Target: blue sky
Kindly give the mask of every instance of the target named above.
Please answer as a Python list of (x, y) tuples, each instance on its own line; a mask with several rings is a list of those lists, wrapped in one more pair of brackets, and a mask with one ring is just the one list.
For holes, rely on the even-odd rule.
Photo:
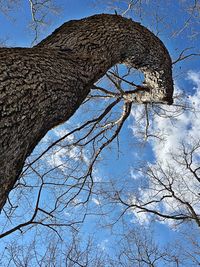
[[(10, 46), (30, 46), (33, 40), (33, 32), (30, 28), (31, 21), (31, 17), (30, 6), (29, 1), (21, 1), (18, 5), (13, 8), (9, 14), (5, 16), (1, 14), (0, 19), (1, 24), (5, 25), (2, 29), (0, 36), (3, 39), (8, 38), (7, 44)], [(67, 1), (63, 1), (59, 1), (55, 4), (59, 7), (58, 15), (50, 13), (47, 18), (48, 25), (41, 30), (41, 38), (46, 36), (62, 24), (67, 21), (73, 19), (77, 19), (89, 16), (95, 13), (102, 13), (104, 9), (102, 8), (95, 8), (91, 1), (71, 0)]]
[[(187, 111), (181, 112), (174, 118), (165, 118), (150, 114), (150, 124), (149, 131), (156, 135), (164, 137), (162, 140), (157, 138), (146, 141), (140, 133), (144, 133), (145, 127), (144, 107), (140, 105), (133, 105), (132, 112), (120, 134), (119, 148), (116, 142), (108, 149), (102, 153), (101, 160), (95, 168), (94, 178), (97, 183), (102, 182), (102, 188), (109, 191), (112, 183), (116, 190), (121, 190), (131, 203), (146, 202), (151, 198), (158, 199), (162, 198), (164, 189), (157, 186), (153, 180), (149, 179), (136, 170), (146, 161), (152, 169), (156, 169), (156, 162), (160, 162), (163, 169), (167, 171), (168, 165), (175, 172), (184, 173), (181, 167), (170, 155), (180, 153), (180, 145), (184, 140), (190, 148), (191, 141), (200, 139), (200, 122), (199, 118), (200, 106), (200, 71), (199, 56), (186, 60), (174, 65), (174, 77), (176, 93), (186, 92), (188, 95), (186, 99), (196, 112)], [(183, 13), (177, 0), (168, 4), (163, 1), (147, 1), (143, 6), (146, 14), (141, 14), (138, 10), (126, 14), (155, 32), (158, 34), (168, 48), (172, 58), (176, 59), (183, 49), (190, 48), (186, 53), (199, 53), (199, 45), (198, 24), (193, 18), (189, 19), (191, 26), (184, 29), (184, 23), (191, 17), (187, 12)], [(95, 242), (101, 249), (114, 254), (113, 248), (121, 237), (112, 234), (111, 227), (98, 228), (101, 224), (112, 223), (122, 211), (123, 207), (114, 203), (107, 204), (106, 195), (101, 198), (97, 193), (99, 188), (98, 185), (89, 205), (90, 211), (99, 212), (108, 212), (108, 216), (88, 216), (80, 231), (83, 236), (87, 236), (95, 231)], [(31, 22), (30, 6), (28, 1), (21, 1), (17, 8), (13, 9), (7, 16), (0, 14), (0, 23), (1, 27), (0, 40), (5, 40), (7, 46), (30, 46), (34, 38), (34, 33), (28, 26)], [(72, 0), (64, 1), (56, 1), (61, 10), (57, 15), (51, 14), (47, 16), (46, 21), (51, 23), (40, 29), (40, 39), (44, 38), (63, 23), (72, 19), (78, 19), (98, 13), (113, 13), (103, 1), (94, 5), (94, 1)], [(169, 247), (176, 238), (180, 240), (183, 228), (176, 226), (170, 221), (161, 221), (151, 222), (151, 217), (135, 209), (126, 213), (112, 229), (116, 233), (121, 233), (125, 224), (132, 225), (133, 230), (138, 224), (148, 230), (153, 228), (155, 240), (158, 244)], [(62, 164), (67, 165), (50, 174), (59, 181), (60, 177), (65, 178), (68, 167), (76, 166), (81, 175), (78, 163), (78, 151), (74, 148), (70, 150), (63, 148), (59, 150), (56, 146), (53, 157), (48, 155), (37, 165), (38, 170), (42, 173), (51, 166)], [(33, 153), (33, 158), (53, 140), (60, 137), (89, 117), (98, 113), (95, 108), (101, 109), (106, 103), (95, 102), (90, 105), (82, 107), (69, 122), (54, 129), (47, 135)], [(174, 189), (176, 193), (187, 201), (193, 201), (196, 211), (200, 210), (195, 190), (199, 189), (199, 185), (187, 172), (181, 179), (174, 179)], [(25, 244), (31, 241), (35, 233), (43, 235), (46, 231), (32, 229), (26, 232), (24, 236), (14, 233), (2, 241), (2, 249), (13, 239), (18, 239), (19, 244)], [(178, 212), (179, 204), (173, 199), (153, 207), (170, 213)], [(51, 197), (57, 194), (52, 188), (47, 188), (42, 199), (44, 207), (50, 207)], [(82, 208), (75, 205), (65, 210), (65, 216), (81, 217)], [(22, 218), (17, 218), (11, 223), (2, 217), (7, 222), (3, 231), (21, 222)], [(28, 202), (31, 207), (30, 197), (35, 198), (37, 194), (37, 188), (27, 191)], [(28, 207), (25, 201), (18, 212), (29, 219), (29, 213), (22, 214)], [(114, 1), (117, 12), (127, 9), (127, 4), (119, 4)], [(37, 186), (39, 182), (32, 173), (27, 180)], [(87, 149), (83, 154), (84, 168), (87, 167), (88, 153)], [(199, 166), (200, 162), (197, 151), (194, 160), (195, 166)], [(159, 19), (154, 13), (156, 5), (160, 8)], [(175, 113), (175, 107), (167, 107), (167, 112)], [(139, 81), (138, 76), (131, 75), (128, 79)], [(62, 232), (64, 238), (68, 239), (69, 232)], [(106, 81), (102, 81), (101, 86), (109, 86)], [(185, 183), (191, 190), (186, 192)], [(177, 36), (173, 33), (181, 31)], [(64, 163), (70, 159), (72, 163)], [(51, 181), (51, 177), (47, 177), (47, 181)], [(72, 140), (77, 136), (71, 135)], [(160, 22), (156, 25), (156, 18)], [(15, 200), (15, 191), (12, 196)], [(184, 197), (180, 194), (184, 191)], [(138, 200), (134, 195), (138, 194)], [(85, 198), (84, 194), (79, 197)], [(159, 267), (164, 265), (160, 262)], [(124, 83), (124, 88), (128, 89)], [(109, 180), (110, 184), (106, 185)]]

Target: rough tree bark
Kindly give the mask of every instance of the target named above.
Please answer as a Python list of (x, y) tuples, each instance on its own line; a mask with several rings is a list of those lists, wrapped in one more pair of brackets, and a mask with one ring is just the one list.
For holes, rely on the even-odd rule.
[(67, 22), (36, 46), (32, 48), (0, 48), (0, 174), (0, 211), (5, 204), (8, 194), (12, 189), (21, 172), (25, 160), (48, 130), (70, 118), (76, 111), (88, 94), (93, 84), (106, 73), (109, 68), (118, 63), (124, 63), (142, 71), (146, 77), (143, 87), (148, 88), (133, 96), (133, 100), (140, 103), (149, 102), (158, 102), (166, 104), (172, 104), (173, 87), (171, 61), (169, 54), (162, 42), (152, 33), (140, 24), (117, 15), (100, 14), (80, 20)]

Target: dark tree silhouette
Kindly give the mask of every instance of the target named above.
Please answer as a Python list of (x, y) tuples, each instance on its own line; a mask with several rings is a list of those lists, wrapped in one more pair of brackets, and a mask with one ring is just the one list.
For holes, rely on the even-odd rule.
[(25, 160), (44, 135), (53, 127), (69, 119), (76, 111), (88, 94), (94, 83), (106, 73), (109, 68), (118, 63), (124, 63), (142, 71), (145, 78), (143, 85), (137, 87), (133, 94), (126, 96), (126, 101), (144, 103), (154, 102), (155, 103), (172, 104), (173, 87), (171, 58), (162, 42), (152, 33), (140, 24), (117, 15), (102, 14), (75, 21), (70, 21), (64, 24), (43, 41), (33, 48), (0, 48), (0, 152), (0, 211), (5, 203), (9, 193), (12, 189), (22, 170)]

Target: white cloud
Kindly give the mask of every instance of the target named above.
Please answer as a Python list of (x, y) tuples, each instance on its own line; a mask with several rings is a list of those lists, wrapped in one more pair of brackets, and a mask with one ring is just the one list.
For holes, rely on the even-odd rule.
[(101, 203), (99, 200), (93, 197), (92, 200), (96, 205), (100, 205)]
[[(195, 112), (187, 111), (184, 112), (177, 117), (173, 119), (169, 118), (165, 118), (157, 116), (154, 121), (154, 129), (156, 129), (160, 132), (165, 136), (165, 140), (161, 142), (155, 139), (152, 143), (153, 150), (155, 154), (157, 160), (164, 160), (166, 161), (171, 159), (170, 152), (172, 151), (179, 150), (179, 146), (182, 141), (186, 141), (191, 138), (196, 139), (200, 139), (200, 79), (200, 72), (194, 72), (190, 71), (188, 74), (187, 79), (191, 81), (194, 85), (193, 89), (195, 90), (193, 95), (188, 96), (188, 100), (189, 104), (195, 108)], [(177, 91), (181, 91), (177, 86), (176, 89)]]
[[(72, 134), (63, 139), (58, 145), (53, 147), (53, 151), (45, 157), (46, 162), (53, 167), (57, 167), (64, 172), (65, 171), (67, 171), (66, 167), (70, 167), (71, 163), (72, 165), (74, 161), (81, 161), (86, 165), (90, 164), (89, 163), (89, 159), (85, 150), (82, 148), (72, 145), (75, 140), (75, 136)], [(44, 141), (50, 143), (51, 143), (56, 140), (60, 138), (61, 138), (69, 133), (69, 129), (66, 129), (66, 124), (64, 124), (54, 129), (47, 135), (45, 136), (49, 137)]]
[[(70, 132), (69, 131), (69, 130), (66, 129), (60, 126), (56, 128), (53, 130), (53, 131), (55, 135), (59, 138), (61, 138)], [(65, 137), (65, 141), (67, 141), (72, 142), (74, 140), (74, 136), (75, 135), (71, 134), (66, 138)]]
[[(189, 71), (186, 79), (190, 81), (193, 85), (191, 94), (187, 99), (190, 105), (195, 108), (195, 113), (190, 110), (186, 110), (178, 116), (174, 118), (168, 118), (159, 116), (155, 116), (152, 122), (149, 131), (159, 132), (163, 139), (154, 138), (150, 141), (155, 158), (155, 164), (150, 164), (159, 177), (163, 184), (156, 182), (152, 176), (149, 180), (149, 188), (145, 188), (145, 190), (138, 188), (140, 199), (140, 203), (147, 203), (150, 199), (158, 200), (158, 203), (149, 205), (148, 208), (156, 208), (156, 210), (162, 210), (162, 212), (168, 214), (181, 211), (181, 209), (186, 208), (177, 200), (173, 197), (169, 197), (165, 198), (161, 205), (159, 201), (164, 195), (169, 195), (166, 186), (166, 190), (163, 185), (169, 186), (170, 180), (169, 182), (170, 173), (167, 178), (162, 172), (158, 170), (156, 163), (160, 163), (163, 170), (167, 172), (173, 171), (173, 184), (171, 185), (176, 195), (185, 201), (192, 203), (192, 205), (198, 214), (200, 210), (199, 198), (200, 184), (185, 167), (177, 162), (179, 159), (181, 143), (185, 143), (189, 148), (192, 143), (200, 139), (200, 72)], [(132, 112), (135, 124), (132, 128), (134, 135), (138, 136), (145, 124), (145, 117), (141, 115), (143, 111), (141, 106), (135, 106)], [(134, 211), (135, 216), (141, 221), (145, 223), (148, 219), (148, 216), (144, 216), (144, 214)], [(194, 166), (200, 166), (200, 157), (197, 155), (194, 159)], [(168, 111), (173, 113), (174, 106), (168, 107)], [(181, 93), (181, 89), (176, 85), (176, 91)], [(132, 175), (133, 179), (138, 179), (138, 175)], [(175, 160), (171, 157), (173, 152), (176, 156)], [(132, 203), (139, 201), (133, 198)]]
[(99, 245), (98, 243), (98, 247), (102, 250), (105, 251), (107, 248), (107, 244), (108, 246), (109, 240), (108, 239), (104, 239), (104, 241), (103, 239)]
[(140, 180), (142, 178), (142, 174), (140, 172), (136, 172), (132, 167), (130, 170), (130, 175), (132, 179), (136, 180)]

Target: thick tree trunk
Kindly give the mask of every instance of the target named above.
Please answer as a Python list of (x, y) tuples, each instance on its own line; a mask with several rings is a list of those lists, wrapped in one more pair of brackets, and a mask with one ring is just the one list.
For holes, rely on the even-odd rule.
[(52, 34), (34, 48), (0, 48), (0, 174), (0, 211), (6, 201), (8, 194), (12, 189), (23, 167), (24, 161), (44, 135), (53, 127), (69, 119), (79, 107), (96, 81), (103, 76), (110, 67), (118, 63), (123, 62), (143, 71), (145, 75), (145, 82), (150, 91), (135, 95), (135, 100), (139, 102), (158, 102), (172, 104), (173, 87), (171, 69), (171, 60), (167, 51), (162, 42), (149, 31), (139, 24), (116, 15), (103, 15), (94, 16), (78, 21), (71, 21), (64, 24)]

